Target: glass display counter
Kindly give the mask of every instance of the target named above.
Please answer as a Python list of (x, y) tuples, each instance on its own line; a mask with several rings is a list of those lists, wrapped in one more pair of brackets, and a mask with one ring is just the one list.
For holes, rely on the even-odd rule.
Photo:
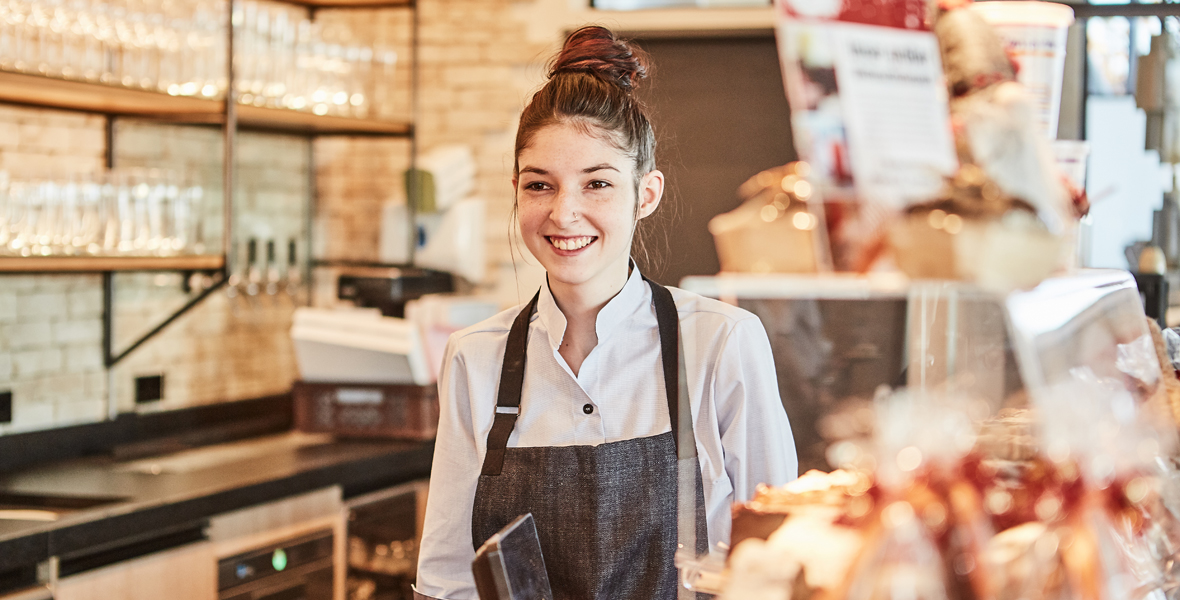
[[(873, 399), (899, 387), (974, 402), (994, 415), (1004, 408), (1021, 408), (1049, 402), (1060, 412), (1063, 386), (1078, 380), (1094, 381), (1143, 402), (1158, 391), (1159, 363), (1134, 279), (1128, 271), (1086, 270), (1046, 280), (1032, 290), (1001, 294), (953, 281), (908, 281), (893, 275), (848, 276), (730, 275), (685, 278), (680, 287), (734, 304), (759, 316), (771, 341), (783, 404), (792, 424), (802, 473), (810, 469), (833, 470), (831, 451), (841, 440), (869, 437), (874, 425)], [(710, 555), (680, 558), (686, 587), (699, 591), (718, 592), (727, 548), (713, 548)]]

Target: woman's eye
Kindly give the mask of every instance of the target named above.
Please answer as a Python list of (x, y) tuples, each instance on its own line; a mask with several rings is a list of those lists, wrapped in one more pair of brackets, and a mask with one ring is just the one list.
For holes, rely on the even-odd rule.
[(588, 187), (592, 189), (603, 189), (611, 186), (610, 182), (600, 180), (596, 180), (589, 183)]
[(547, 188), (546, 184), (542, 182), (532, 182), (525, 185), (523, 189), (530, 191), (541, 191)]

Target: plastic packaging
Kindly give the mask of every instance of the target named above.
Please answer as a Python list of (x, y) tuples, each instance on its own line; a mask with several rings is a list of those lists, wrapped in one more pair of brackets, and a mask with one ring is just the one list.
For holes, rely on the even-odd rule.
[(996, 30), (1006, 43), (1009, 53), (1019, 65), (1017, 80), (1028, 89), (1034, 98), (1042, 133), (1050, 139), (1056, 138), (1065, 61), (1067, 29), (1074, 21), (1073, 9), (1064, 4), (1026, 0), (1017, 1), (996, 0), (971, 4), (972, 10), (978, 11)]

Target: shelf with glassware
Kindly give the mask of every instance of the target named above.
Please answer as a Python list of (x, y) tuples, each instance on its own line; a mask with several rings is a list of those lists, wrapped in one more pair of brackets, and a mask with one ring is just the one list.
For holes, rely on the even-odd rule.
[[(145, 3), (139, 13), (117, 3), (60, 4), (29, 0), (6, 4), (0, 16), (0, 102), (102, 114), (110, 118), (132, 116), (186, 124), (216, 124), (230, 133), (236, 130), (279, 132), (307, 135), (381, 136), (413, 139), (412, 122), (399, 118), (390, 85), (398, 55), (390, 49), (327, 40), (305, 9), (345, 7), (414, 7), (414, 2), (230, 2)], [(201, 211), (199, 199), (175, 194), (177, 182), (130, 181), (113, 170), (79, 183), (71, 176), (58, 181), (39, 175), (31, 181), (11, 182), (0, 171), (0, 272), (134, 270), (136, 265), (169, 265), (189, 256), (199, 265), (228, 264), (225, 256), (192, 255), (204, 251), (199, 229), (186, 239), (183, 231)], [(227, 24), (231, 4), (235, 38), (233, 72), (236, 103), (227, 102)], [(107, 127), (108, 167), (113, 167), (114, 127)]]
[[(146, 0), (140, 3), (33, 0), (0, 3), (0, 103), (106, 115), (107, 172), (91, 175), (0, 172), (0, 273), (98, 272), (103, 274), (104, 332), (112, 329), (115, 272), (129, 271), (193, 271), (205, 275), (186, 279), (185, 292), (195, 292), (187, 303), (121, 352), (115, 352), (109, 336), (104, 336), (104, 362), (109, 368), (233, 278), (235, 133), (239, 129), (309, 135), (381, 136), (409, 139), (413, 163), (418, 19), (414, 0), (318, 0), (281, 3), (233, 0)], [(207, 247), (204, 232), (219, 229), (204, 219), (203, 200), (212, 197), (190, 173), (175, 173), (161, 169), (114, 169), (115, 119), (129, 116), (186, 124), (218, 125), (224, 133), (221, 242)], [(396, 100), (391, 82), (398, 55), (388, 48), (367, 47), (322, 35), (320, 25), (312, 21), (318, 9), (403, 7), (411, 10), (409, 100)]]
[[(134, 6), (118, 2), (60, 2), (52, 0), (15, 0), (0, 6), (0, 72), (5, 78), (0, 101), (117, 114), (155, 115), (176, 113), (225, 114), (224, 101), (228, 89), (227, 50), (233, 47), (233, 68), (238, 103), (255, 107), (306, 113), (308, 119), (292, 121), (296, 130), (303, 130), (318, 117), (343, 117), (383, 123), (400, 120), (387, 86), (376, 85), (378, 79), (391, 80), (399, 56), (389, 47), (356, 43), (348, 37), (326, 32), (313, 18), (320, 8), (416, 8), (413, 0), (294, 0), (290, 1), (148, 0)], [(356, 127), (361, 133), (382, 128), (363, 124)], [(232, 22), (235, 35), (231, 44), (226, 25)], [(271, 124), (279, 118), (258, 116), (257, 120)], [(345, 129), (338, 122), (328, 129)]]

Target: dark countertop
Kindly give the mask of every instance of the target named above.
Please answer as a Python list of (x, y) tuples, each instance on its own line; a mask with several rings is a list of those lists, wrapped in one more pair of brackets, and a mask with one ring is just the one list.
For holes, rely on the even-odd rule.
[(434, 442), (368, 441), (333, 441), (311, 445), (302, 434), (290, 433), (265, 439), (264, 453), (246, 454), (239, 458), (170, 464), (168, 456), (157, 459), (165, 467), (152, 474), (151, 459), (122, 463), (108, 456), (93, 456), (32, 466), (0, 474), (0, 493), (76, 496), (118, 497), (122, 500), (65, 514), (54, 522), (0, 520), (0, 572), (23, 569), (48, 558), (113, 545), (122, 540), (154, 530), (162, 530), (199, 522), (218, 514), (333, 485), (343, 486), (347, 497), (428, 476)]

